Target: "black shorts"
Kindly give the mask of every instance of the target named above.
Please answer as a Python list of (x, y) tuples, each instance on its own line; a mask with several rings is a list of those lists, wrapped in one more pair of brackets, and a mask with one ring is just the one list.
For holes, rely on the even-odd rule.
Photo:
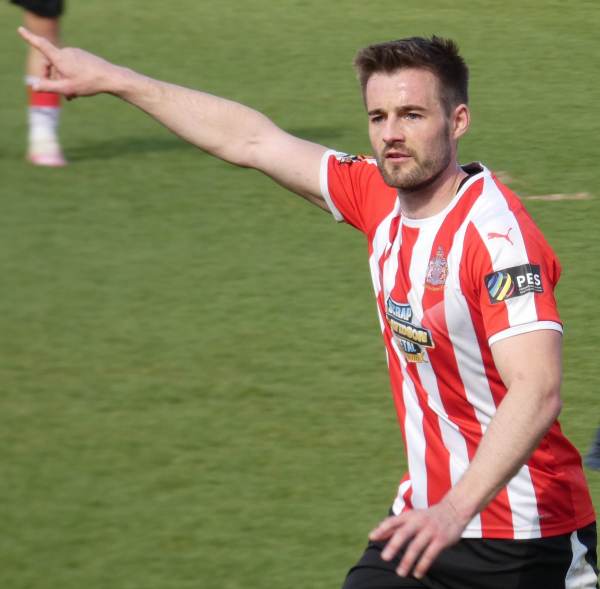
[(64, 4), (63, 0), (11, 0), (11, 2), (18, 5), (39, 16), (49, 18), (55, 18), (62, 15), (64, 8)]
[(424, 578), (420, 580), (410, 577), (404, 578), (397, 576), (395, 570), (399, 564), (399, 558), (389, 562), (381, 560), (380, 553), (385, 543), (370, 542), (361, 559), (348, 573), (343, 589), (591, 589), (597, 589), (596, 536), (596, 525), (592, 524), (571, 534), (531, 540), (463, 539), (440, 554)]

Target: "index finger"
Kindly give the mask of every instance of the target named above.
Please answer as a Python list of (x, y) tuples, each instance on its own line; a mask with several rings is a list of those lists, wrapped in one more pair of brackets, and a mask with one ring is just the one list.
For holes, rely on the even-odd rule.
[(59, 49), (48, 40), (31, 32), (21, 25), (17, 30), (19, 34), (28, 44), (37, 49), (51, 61), (56, 56), (59, 51)]

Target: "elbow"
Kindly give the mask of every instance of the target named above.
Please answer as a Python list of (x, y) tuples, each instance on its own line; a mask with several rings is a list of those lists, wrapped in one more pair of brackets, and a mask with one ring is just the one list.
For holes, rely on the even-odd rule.
[(253, 168), (253, 151), (251, 143), (243, 141), (235, 142), (231, 141), (225, 144), (219, 145), (207, 150), (211, 154), (220, 159), (233, 165), (244, 168)]
[(561, 412), (562, 411), (563, 403), (562, 399), (559, 392), (557, 391), (556, 395), (554, 396), (552, 401), (554, 410), (554, 420), (556, 420)]
[(252, 137), (243, 138), (236, 142), (231, 141), (215, 150), (214, 154), (219, 158), (238, 167), (247, 168), (257, 168), (258, 155), (260, 152), (261, 144), (258, 138)]
[(251, 168), (258, 169), (259, 165), (259, 159), (261, 152), (264, 148), (260, 136), (252, 136), (246, 140), (239, 154), (239, 160), (237, 165), (246, 168)]
[(559, 387), (552, 387), (543, 397), (542, 405), (543, 409), (542, 412), (546, 419), (548, 424), (548, 429), (556, 421), (562, 409), (563, 403), (560, 393)]

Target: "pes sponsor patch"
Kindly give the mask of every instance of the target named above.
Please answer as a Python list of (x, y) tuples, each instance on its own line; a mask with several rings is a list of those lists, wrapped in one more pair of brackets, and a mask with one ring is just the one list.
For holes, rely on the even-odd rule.
[(491, 304), (496, 304), (515, 297), (530, 293), (543, 293), (543, 285), (539, 265), (531, 264), (526, 264), (497, 271), (488, 275), (484, 278)]

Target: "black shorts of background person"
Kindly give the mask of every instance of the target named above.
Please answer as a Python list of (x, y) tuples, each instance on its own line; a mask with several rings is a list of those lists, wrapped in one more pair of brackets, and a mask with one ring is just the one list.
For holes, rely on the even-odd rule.
[(64, 0), (9, 0), (13, 3), (39, 16), (47, 18), (56, 18), (62, 15), (64, 11)]

